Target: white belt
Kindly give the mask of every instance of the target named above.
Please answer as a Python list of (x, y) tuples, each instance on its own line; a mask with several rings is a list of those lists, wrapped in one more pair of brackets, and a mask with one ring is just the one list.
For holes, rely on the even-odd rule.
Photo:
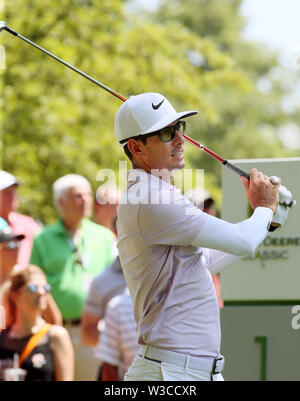
[(225, 361), (223, 356), (214, 359), (210, 358), (206, 358), (196, 357), (167, 350), (150, 346), (142, 346), (139, 352), (139, 355), (147, 359), (152, 360), (156, 362), (165, 362), (173, 364), (182, 367), (188, 367), (192, 369), (197, 369), (207, 371), (213, 374), (217, 374), (223, 370)]

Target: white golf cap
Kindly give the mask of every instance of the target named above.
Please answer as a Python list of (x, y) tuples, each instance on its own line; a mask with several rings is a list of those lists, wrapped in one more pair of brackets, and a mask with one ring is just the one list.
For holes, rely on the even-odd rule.
[(1, 170), (0, 173), (0, 190), (3, 190), (13, 185), (19, 185), (19, 183), (16, 178), (11, 174), (3, 170)]
[(129, 97), (129, 99), (123, 103), (116, 114), (115, 123), (115, 131), (118, 142), (124, 145), (126, 144), (126, 139), (154, 132), (164, 128), (175, 121), (179, 119), (197, 114), (197, 111), (192, 111), (176, 112), (174, 108), (164, 96), (158, 93), (145, 93), (138, 95)]

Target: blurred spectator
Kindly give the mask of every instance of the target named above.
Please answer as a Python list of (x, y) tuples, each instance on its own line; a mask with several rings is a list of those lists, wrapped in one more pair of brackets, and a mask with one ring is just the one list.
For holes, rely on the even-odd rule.
[(8, 226), (7, 222), (2, 218), (0, 216), (0, 230), (1, 230), (6, 227)]
[(95, 222), (108, 228), (116, 235), (116, 228), (117, 210), (119, 202), (120, 196), (119, 192), (113, 185), (103, 184), (97, 189), (96, 194), (96, 199), (94, 209), (95, 218)]
[(85, 345), (90, 346), (96, 346), (99, 340), (99, 323), (104, 317), (106, 307), (111, 298), (122, 293), (126, 287), (126, 284), (119, 258), (118, 256), (113, 263), (99, 275), (95, 277), (91, 284), (84, 308), (81, 327), (82, 340)]
[[(9, 310), (8, 300), (5, 296), (5, 290), (9, 284), (9, 280), (11, 273), (21, 270), (17, 263), (18, 255), (18, 251), (21, 241), (24, 240), (24, 235), (21, 234), (17, 235), (13, 233), (11, 229), (6, 223), (0, 222), (1, 226), (4, 227), (0, 232), (0, 304), (5, 307), (5, 326), (10, 326), (12, 317)], [(43, 317), (49, 322), (60, 325), (62, 324), (62, 319), (61, 314), (51, 295), (52, 294), (47, 294), (47, 308), (43, 312)]]
[(211, 194), (207, 191), (200, 189), (191, 189), (187, 191), (186, 190), (185, 195), (190, 201), (196, 207), (204, 212), (214, 216), (216, 216), (216, 211), (214, 201)]
[(5, 307), (5, 301), (4, 296), (10, 274), (17, 262), (18, 251), (18, 247), (20, 242), (24, 237), (13, 234), (11, 228), (9, 227), (4, 219), (0, 218), (0, 331), (7, 326), (7, 311)]
[(12, 229), (15, 234), (24, 234), (25, 238), (22, 242), (18, 252), (18, 264), (20, 267), (24, 267), (28, 265), (32, 247), (34, 235), (40, 232), (41, 228), (31, 217), (18, 213), (19, 202), (17, 190), (19, 184), (16, 178), (8, 172), (1, 170), (0, 173), (0, 215), (8, 224)]
[[(96, 352), (99, 347), (99, 343), (103, 327), (105, 313), (108, 302), (114, 297), (122, 293), (126, 287), (126, 284), (119, 258), (118, 256), (111, 266), (110, 266), (102, 273), (95, 278), (92, 283), (89, 292), (84, 308), (81, 329), (82, 342), (88, 346), (97, 346)], [(95, 359), (99, 367), (98, 370), (98, 380), (101, 380), (102, 374), (102, 363)]]
[(54, 201), (60, 215), (58, 222), (48, 226), (35, 238), (30, 262), (41, 267), (44, 271), (52, 288), (52, 294), (62, 314), (64, 321), (64, 326), (68, 329), (75, 351), (75, 380), (96, 380), (97, 365), (93, 357), (93, 349), (86, 347), (81, 343), (80, 334), (80, 325), (84, 304), (92, 279), (109, 265), (113, 259), (112, 251), (113, 235), (111, 231), (104, 227), (94, 223), (89, 220), (92, 210), (92, 196), (90, 183), (86, 178), (75, 174), (69, 174), (58, 179), (53, 185)]
[(27, 381), (73, 380), (74, 362), (74, 354), (68, 331), (59, 325), (46, 325), (46, 321), (43, 319), (42, 314), (47, 308), (47, 295), (51, 288), (47, 282), (45, 274), (36, 266), (30, 265), (14, 273), (11, 277), (8, 290), (9, 309), (12, 317), (12, 324), (10, 328), (3, 330), (0, 334), (0, 359), (4, 360), (13, 359), (15, 353), (21, 354), (28, 343), (35, 334), (45, 329), (44, 335), (38, 341), (34, 348), (23, 358), (19, 360), (19, 366), (27, 371), (25, 379)]
[(115, 297), (108, 303), (105, 315), (105, 326), (100, 338), (100, 342), (95, 355), (98, 359), (102, 361), (102, 381), (116, 381), (123, 380), (124, 375), (127, 371), (140, 347), (137, 342), (136, 333), (136, 325), (133, 313), (133, 304), (127, 288), (124, 293)]
[(26, 237), (22, 234), (14, 234), (12, 230), (7, 224), (6, 228), (3, 222), (4, 228), (0, 232), (0, 288), (8, 279), (13, 269), (16, 265), (18, 257), (18, 251), (22, 240)]
[[(192, 189), (187, 191), (186, 191), (185, 195), (190, 201), (192, 203), (198, 208), (211, 215), (216, 216), (216, 211), (214, 201), (210, 193), (207, 191), (199, 189)], [(213, 277), (213, 281), (215, 286), (218, 303), (219, 307), (223, 307), (223, 301), (220, 297), (220, 275), (216, 273)]]
[[(105, 309), (106, 305), (111, 298), (123, 291), (126, 285), (118, 256), (111, 266), (93, 280), (89, 292), (84, 309), (81, 326), (81, 337), (84, 344), (88, 346), (96, 346), (98, 342), (99, 336), (98, 323), (104, 316)], [(116, 221), (117, 217), (117, 209), (120, 197), (119, 191), (113, 185), (103, 184), (96, 190), (96, 198), (94, 210), (95, 214), (95, 222), (108, 228), (115, 234), (115, 243), (114, 253), (117, 255)]]

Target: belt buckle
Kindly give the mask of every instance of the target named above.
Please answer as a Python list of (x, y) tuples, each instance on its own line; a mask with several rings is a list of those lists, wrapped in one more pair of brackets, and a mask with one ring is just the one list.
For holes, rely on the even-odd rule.
[(77, 326), (78, 325), (82, 322), (81, 321), (80, 319), (63, 319), (63, 325)]
[[(216, 371), (217, 363), (219, 361), (221, 361), (225, 358), (215, 358), (213, 362), (212, 370), (211, 372), (211, 376), (214, 376), (212, 375), (217, 374), (221, 372), (222, 371)], [(223, 365), (224, 367), (224, 362)]]

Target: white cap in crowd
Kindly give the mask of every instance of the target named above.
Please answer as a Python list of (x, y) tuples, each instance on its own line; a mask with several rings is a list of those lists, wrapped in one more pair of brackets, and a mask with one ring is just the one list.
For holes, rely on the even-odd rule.
[(19, 183), (16, 178), (16, 177), (9, 173), (3, 170), (1, 170), (0, 173), (0, 190), (3, 190), (13, 185), (19, 185)]

